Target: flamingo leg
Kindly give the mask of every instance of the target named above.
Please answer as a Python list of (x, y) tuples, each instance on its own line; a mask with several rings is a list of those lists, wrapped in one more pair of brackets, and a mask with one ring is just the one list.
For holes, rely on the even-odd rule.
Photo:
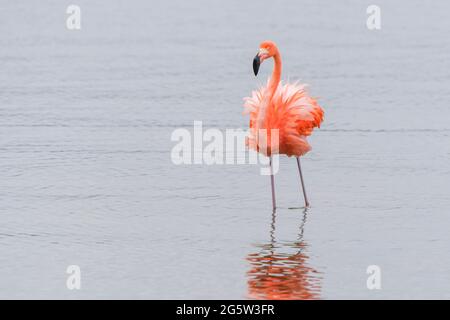
[(273, 173), (272, 160), (272, 156), (270, 156), (270, 162), (271, 184), (272, 196), (273, 212), (277, 211), (276, 210), (276, 206), (275, 191), (274, 177)]
[(309, 203), (308, 201), (306, 192), (305, 187), (304, 180), (301, 168), (300, 159), (300, 157), (297, 157), (297, 163), (300, 177), (302, 188), (303, 193), (305, 202), (305, 207), (309, 207)]

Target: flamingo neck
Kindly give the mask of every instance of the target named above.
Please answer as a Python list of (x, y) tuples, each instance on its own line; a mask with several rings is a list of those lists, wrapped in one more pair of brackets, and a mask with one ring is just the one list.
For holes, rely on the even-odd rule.
[(274, 68), (270, 79), (268, 85), (268, 90), (260, 106), (257, 118), (256, 125), (256, 137), (257, 145), (260, 145), (260, 141), (262, 140), (262, 146), (267, 145), (266, 136), (258, 130), (266, 127), (265, 120), (266, 122), (266, 112), (276, 91), (280, 81), (281, 77), (281, 71), (282, 67), (281, 62), (281, 57), (278, 51), (273, 57), (274, 61)]
[(274, 67), (271, 78), (270, 79), (268, 89), (269, 87), (269, 96), (271, 100), (279, 84), (281, 77), (282, 65), (281, 60), (281, 56), (279, 52), (277, 52), (274, 56)]

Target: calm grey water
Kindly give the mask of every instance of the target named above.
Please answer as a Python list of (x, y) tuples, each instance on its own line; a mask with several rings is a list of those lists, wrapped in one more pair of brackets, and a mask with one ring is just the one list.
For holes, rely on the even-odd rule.
[[(66, 2), (48, 1), (1, 1), (0, 8), (0, 298), (151, 298), (155, 299), (210, 298), (364, 298), (450, 298), (450, 208), (450, 117), (449, 100), (450, 4), (443, 1), (377, 1), (382, 13), (382, 30), (368, 31), (365, 1), (226, 1), (73, 1), (81, 7), (81, 31), (66, 30)], [(245, 128), (248, 120), (242, 116), (242, 98), (268, 78), (272, 64), (264, 64), (257, 79), (252, 74), (251, 63), (260, 41), (267, 39), (278, 42), (284, 61), (284, 78), (299, 79), (310, 84), (311, 95), (318, 96), (327, 116), (323, 125), (310, 140), (314, 150), (303, 159), (304, 173), (312, 206), (307, 212), (297, 208), (302, 202), (294, 159), (283, 158), (276, 181), (279, 210), (272, 216), (269, 177), (260, 175), (258, 165), (174, 165), (170, 158), (172, 130), (182, 127), (192, 130), (194, 120), (203, 121), (204, 128)], [(66, 268), (70, 265), (81, 266), (81, 290), (66, 289)], [(368, 290), (366, 269), (370, 265), (380, 266), (382, 290)]]

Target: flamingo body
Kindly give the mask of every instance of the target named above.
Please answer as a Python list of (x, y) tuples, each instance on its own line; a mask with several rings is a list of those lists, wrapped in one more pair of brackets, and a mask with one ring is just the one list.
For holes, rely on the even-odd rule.
[[(265, 99), (270, 91), (270, 83), (262, 87), (258, 90), (253, 91), (251, 97), (244, 98), (245, 102), (244, 107), (244, 114), (250, 114), (250, 132), (247, 143), (250, 148), (268, 155), (272, 155), (272, 150), (278, 150), (278, 154), (284, 154), (288, 156), (302, 156), (312, 149), (307, 140), (307, 136), (311, 135), (314, 128), (319, 127), (323, 119), (324, 112), (315, 99), (309, 96), (303, 84), (296, 83), (290, 84), (288, 83), (284, 84), (280, 82), (277, 87), (271, 99)], [(257, 139), (257, 129), (267, 129), (267, 153), (265, 148), (260, 148)], [(279, 137), (278, 141), (271, 141), (271, 129), (278, 129), (278, 133)], [(265, 111), (265, 116), (259, 127), (258, 125), (258, 117), (263, 108)], [(272, 143), (279, 143), (273, 147)]]

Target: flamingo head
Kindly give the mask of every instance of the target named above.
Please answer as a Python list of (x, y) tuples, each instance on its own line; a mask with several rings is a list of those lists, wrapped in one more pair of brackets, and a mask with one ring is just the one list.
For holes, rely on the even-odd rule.
[(263, 61), (276, 55), (278, 51), (277, 47), (274, 42), (270, 41), (265, 41), (260, 44), (260, 45), (258, 53), (256, 55), (253, 60), (253, 69), (255, 76), (258, 74), (259, 68)]

